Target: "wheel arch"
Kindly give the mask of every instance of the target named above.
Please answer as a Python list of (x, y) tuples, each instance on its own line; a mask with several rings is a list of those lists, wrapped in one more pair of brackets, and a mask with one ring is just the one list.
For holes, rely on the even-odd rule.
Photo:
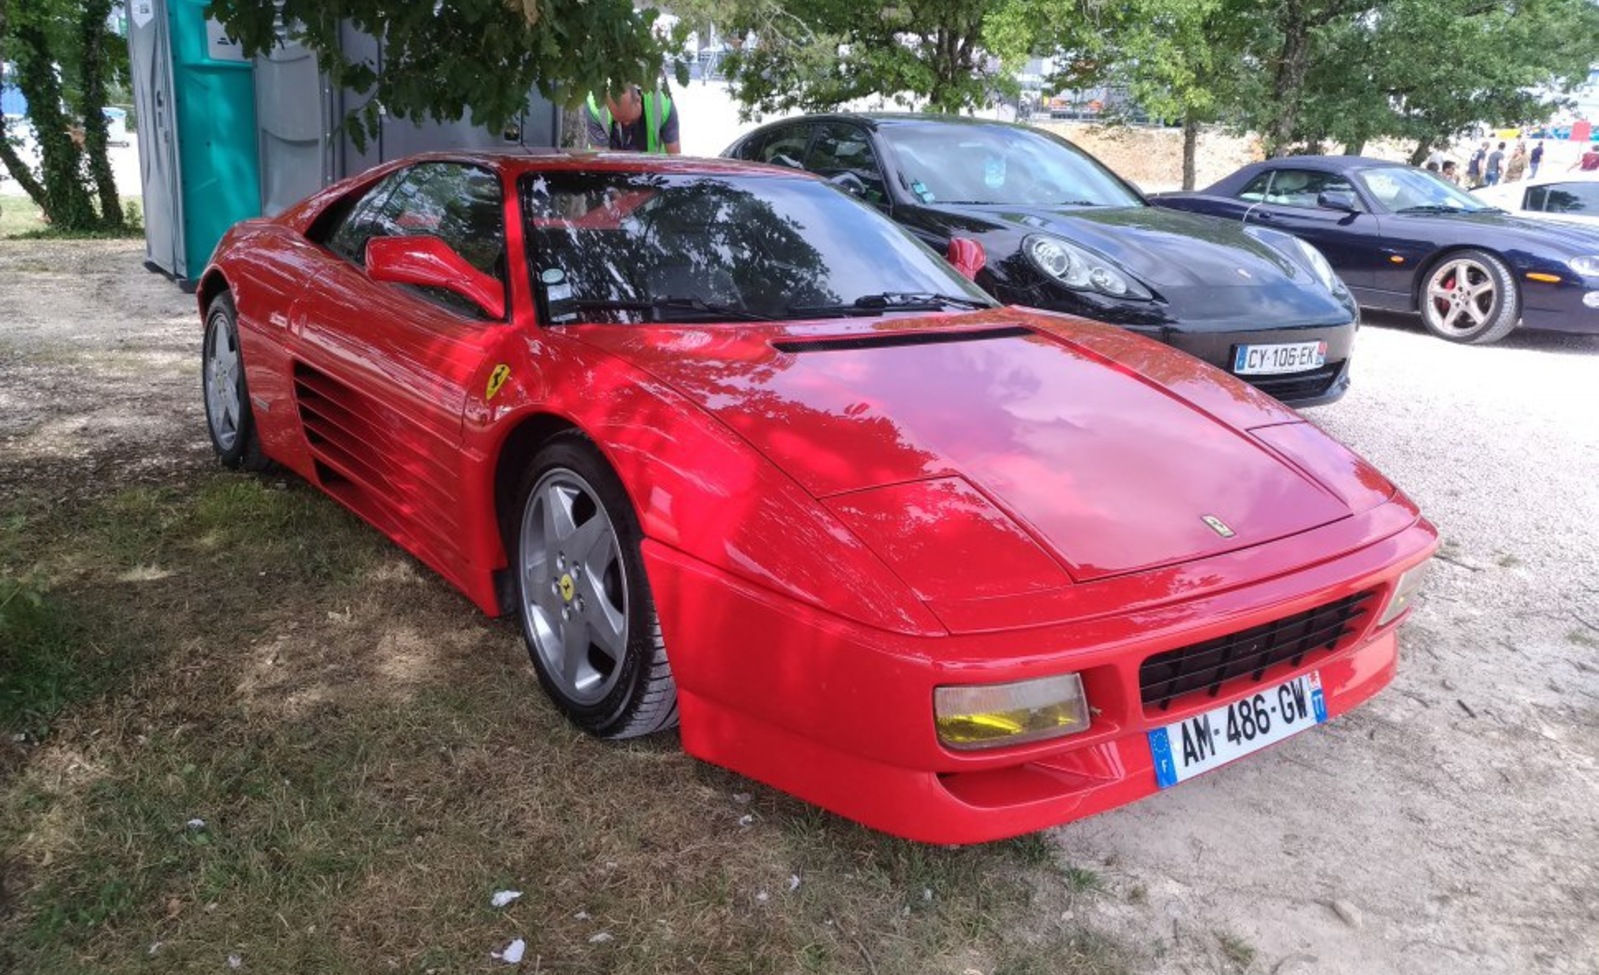
[(200, 314), (203, 321), (211, 303), (218, 295), (224, 292), (231, 292), (231, 285), (222, 270), (215, 265), (206, 270), (195, 292), (199, 307)]
[[(501, 441), (492, 468), (492, 496), (499, 539), (506, 556), (506, 568), (494, 572), (494, 587), (501, 614), (515, 613), (515, 597), (510, 575), (512, 527), (518, 487), (522, 473), (543, 445), (560, 434), (582, 430), (571, 420), (553, 413), (535, 412), (524, 415)], [(599, 451), (602, 460), (610, 467), (610, 460)]]
[(1421, 295), (1427, 279), (1438, 265), (1450, 257), (1464, 252), (1473, 251), (1490, 255), (1503, 264), (1508, 271), (1511, 283), (1520, 298), (1521, 283), (1510, 260), (1502, 252), (1495, 248), (1467, 243), (1458, 243), (1442, 247), (1424, 259), (1413, 278), (1410, 311), (1420, 314), (1422, 310)]

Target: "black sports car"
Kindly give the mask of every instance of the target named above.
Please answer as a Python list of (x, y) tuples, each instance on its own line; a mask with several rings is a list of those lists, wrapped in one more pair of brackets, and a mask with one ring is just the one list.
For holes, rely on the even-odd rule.
[(1273, 159), (1247, 166), (1198, 193), (1162, 194), (1152, 199), (1160, 207), (1230, 218), (1252, 227), (1267, 226), (1295, 234), (1320, 249), (1364, 307), (1418, 313), (1432, 333), (1456, 342), (1487, 343), (1503, 337), (1520, 324), (1528, 328), (1599, 334), (1599, 231), (1570, 225), (1531, 221), (1505, 213), (1423, 169), (1371, 158), (1339, 156), (1299, 156)]
[(1349, 359), (1358, 317), (1354, 300), (1320, 253), (1289, 234), (1151, 207), (1139, 191), (1069, 142), (1037, 129), (982, 120), (918, 115), (843, 114), (796, 118), (761, 127), (733, 144), (723, 155), (810, 170), (881, 209), (943, 254), (953, 237), (978, 241), (986, 262), (975, 280), (1003, 302), (1083, 315), (1147, 334), (1218, 366), (1293, 405), (1329, 403), (1348, 388)]

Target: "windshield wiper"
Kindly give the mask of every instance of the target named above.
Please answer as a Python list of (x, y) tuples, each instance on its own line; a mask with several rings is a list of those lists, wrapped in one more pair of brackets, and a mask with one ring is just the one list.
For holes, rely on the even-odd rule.
[(965, 296), (928, 292), (892, 291), (861, 296), (848, 303), (806, 306), (802, 305), (789, 305), (786, 311), (803, 316), (817, 315), (868, 316), (881, 314), (887, 311), (914, 311), (939, 310), (949, 307), (972, 309), (985, 309), (995, 307), (991, 301)]
[(585, 310), (614, 310), (651, 312), (651, 322), (678, 321), (682, 318), (667, 318), (661, 313), (671, 311), (686, 311), (718, 316), (719, 318), (743, 321), (773, 321), (771, 317), (752, 312), (746, 309), (722, 303), (712, 303), (696, 297), (678, 296), (665, 296), (648, 300), (575, 299), (557, 303)]
[(1461, 214), (1483, 212), (1479, 209), (1472, 209), (1434, 204), (1405, 207), (1394, 212), (1401, 214), (1420, 213), (1451, 214)]

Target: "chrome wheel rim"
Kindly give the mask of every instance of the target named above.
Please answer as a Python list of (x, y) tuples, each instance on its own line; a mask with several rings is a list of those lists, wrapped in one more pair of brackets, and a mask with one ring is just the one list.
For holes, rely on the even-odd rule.
[(213, 436), (220, 449), (225, 452), (231, 450), (237, 441), (241, 407), (240, 378), (240, 359), (235, 334), (224, 315), (219, 314), (213, 318), (206, 345), (204, 376), (208, 418)]
[(591, 485), (570, 469), (554, 468), (538, 480), (522, 512), (519, 555), (524, 630), (547, 675), (569, 699), (583, 705), (593, 705), (607, 696), (619, 680), (627, 645), (629, 593), (619, 540), (612, 522)]
[(1486, 266), (1473, 259), (1454, 259), (1446, 262), (1433, 272), (1428, 283), (1425, 307), (1430, 325), (1440, 332), (1468, 335), (1486, 326), (1495, 311), (1497, 300), (1497, 290), (1494, 277)]

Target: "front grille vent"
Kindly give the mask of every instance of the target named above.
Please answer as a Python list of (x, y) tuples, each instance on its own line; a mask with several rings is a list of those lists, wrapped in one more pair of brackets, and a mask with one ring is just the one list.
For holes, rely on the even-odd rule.
[(1228, 682), (1245, 677), (1259, 684), (1274, 666), (1286, 671), (1297, 667), (1311, 655), (1330, 653), (1342, 648), (1352, 636), (1361, 630), (1376, 591), (1366, 591), (1270, 623), (1151, 656), (1144, 661), (1139, 670), (1141, 697), (1144, 707), (1167, 710), (1173, 702), (1189, 694), (1203, 691), (1215, 698)]
[(1253, 385), (1258, 389), (1280, 400), (1296, 401), (1314, 398), (1326, 394), (1342, 369), (1343, 364), (1342, 360), (1306, 372), (1278, 375), (1242, 375), (1237, 377)]

